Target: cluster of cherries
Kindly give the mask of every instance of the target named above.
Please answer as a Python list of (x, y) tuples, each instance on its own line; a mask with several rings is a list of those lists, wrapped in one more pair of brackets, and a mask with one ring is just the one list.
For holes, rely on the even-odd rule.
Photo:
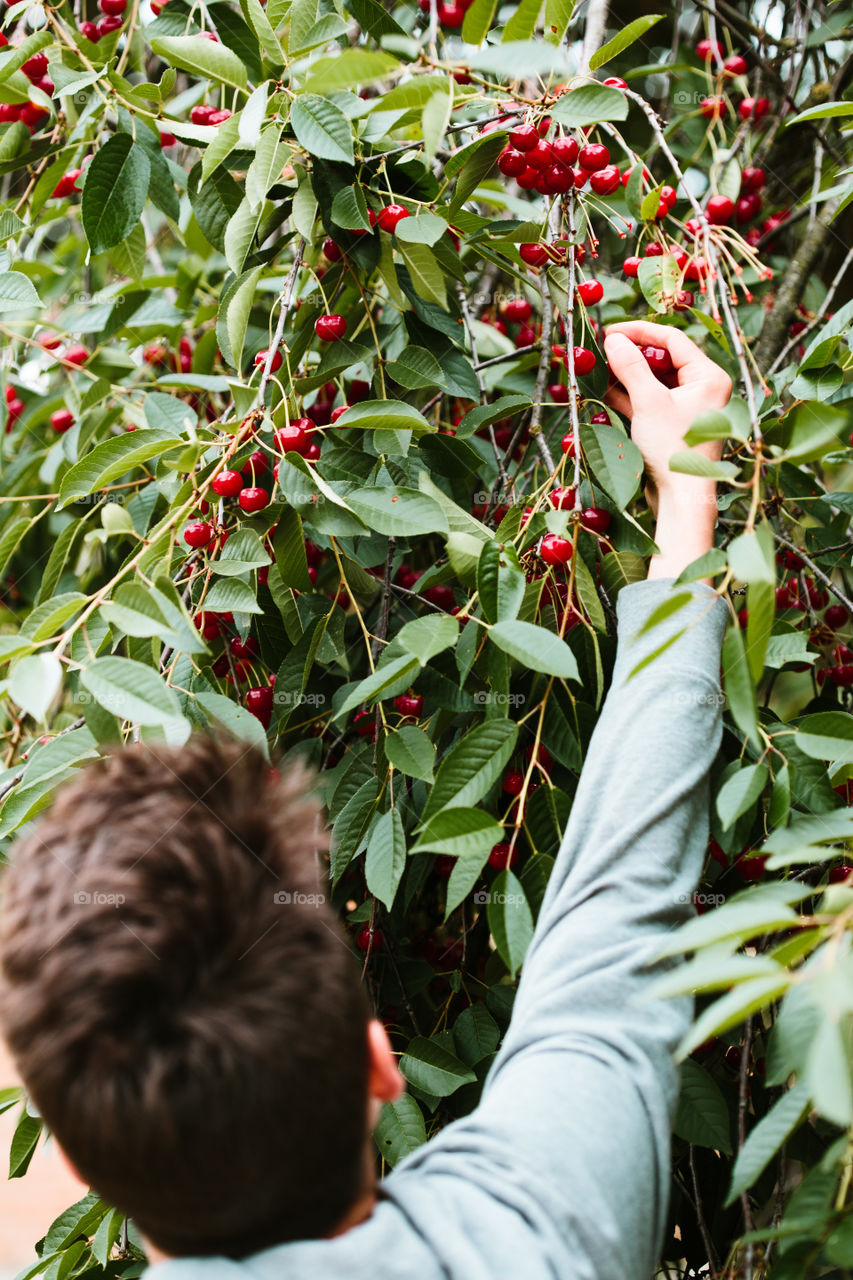
[[(48, 110), (33, 102), (22, 103), (0, 103), (0, 123), (22, 122), (27, 127), (31, 135), (43, 126), (50, 114)], [(53, 95), (55, 87), (48, 75), (48, 58), (43, 52), (37, 52), (24, 62), (20, 69), (30, 82), (49, 96)], [(9, 45), (8, 39), (0, 32), (0, 46)]]

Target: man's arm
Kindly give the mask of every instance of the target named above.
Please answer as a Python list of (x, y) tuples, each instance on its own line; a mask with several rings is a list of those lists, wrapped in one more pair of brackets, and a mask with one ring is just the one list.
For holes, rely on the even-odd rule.
[[(664, 462), (678, 447), (697, 408), (656, 382), (633, 344), (610, 340), (605, 349), (628, 399), (633, 437), (643, 451), (658, 516), (658, 546), (647, 582), (625, 587), (618, 598), (618, 650), (611, 689), (590, 746), (568, 825), (526, 960), (509, 1031), (488, 1078), (480, 1106), (404, 1163), (388, 1185), (420, 1172), (473, 1181), (483, 1194), (481, 1206), (497, 1200), (502, 1212), (481, 1230), (498, 1254), (528, 1228), (531, 1239), (528, 1273), (616, 1280), (651, 1276), (658, 1251), (667, 1199), (669, 1132), (678, 1083), (671, 1053), (690, 1019), (689, 1001), (640, 1003), (638, 999), (656, 970), (650, 967), (664, 935), (687, 919), (707, 840), (707, 776), (720, 740), (719, 658), (726, 609), (705, 584), (691, 586), (689, 604), (662, 626), (641, 636), (643, 625), (671, 590), (671, 577), (712, 545), (715, 509), (707, 482), (668, 473)], [(703, 409), (726, 403), (731, 383), (682, 335), (668, 329), (650, 336), (619, 326), (638, 340), (668, 346)], [(668, 648), (634, 675), (634, 669), (665, 637), (684, 631)], [(459, 1216), (465, 1213), (465, 1188), (459, 1183)]]

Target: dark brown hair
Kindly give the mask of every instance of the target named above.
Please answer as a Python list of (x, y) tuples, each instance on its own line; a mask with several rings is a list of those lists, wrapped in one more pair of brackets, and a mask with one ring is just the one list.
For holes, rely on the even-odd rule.
[(145, 746), (117, 752), (65, 786), (49, 813), (16, 845), (2, 883), (4, 902), (0, 934), (3, 1027), (23, 1079), (46, 1122), (80, 1173), (105, 1198), (130, 1215), (158, 1249), (177, 1256), (220, 1254), (236, 1258), (289, 1239), (324, 1236), (333, 1230), (363, 1189), (367, 1132), (367, 1007), (353, 961), (325, 895), (321, 861), (327, 842), (309, 774), (297, 766), (278, 779), (256, 752), (201, 736), (179, 749)]

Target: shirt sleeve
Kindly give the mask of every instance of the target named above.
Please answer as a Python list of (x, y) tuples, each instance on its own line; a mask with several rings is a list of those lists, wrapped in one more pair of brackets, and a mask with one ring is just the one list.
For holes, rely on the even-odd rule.
[[(497, 1200), (519, 1228), (531, 1228), (530, 1272), (577, 1280), (646, 1278), (654, 1272), (666, 1213), (671, 1119), (678, 1093), (673, 1051), (688, 1025), (692, 1006), (687, 1000), (649, 1002), (638, 999), (663, 964), (655, 959), (665, 935), (693, 915), (692, 899), (708, 837), (708, 774), (721, 739), (720, 649), (727, 609), (710, 589), (700, 584), (674, 590), (670, 579), (627, 585), (617, 598), (618, 642), (612, 684), (592, 738), (567, 827), (525, 963), (509, 1031), (490, 1071), (479, 1106), (401, 1164), (386, 1186), (425, 1174), (472, 1181), (481, 1193), (480, 1207)], [(643, 631), (653, 612), (678, 592), (690, 598), (665, 621)], [(494, 1223), (495, 1248), (502, 1231)]]

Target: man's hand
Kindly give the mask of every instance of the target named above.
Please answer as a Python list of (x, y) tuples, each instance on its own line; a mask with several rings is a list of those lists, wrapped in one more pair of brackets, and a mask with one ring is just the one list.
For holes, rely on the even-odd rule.
[[(656, 539), (662, 553), (652, 559), (648, 577), (675, 576), (712, 546), (716, 518), (716, 482), (669, 471), (669, 458), (684, 447), (684, 437), (693, 419), (704, 411), (724, 408), (730, 397), (733, 385), (727, 373), (712, 361), (679, 329), (646, 322), (634, 321), (608, 326), (604, 342), (609, 367), (624, 389), (610, 388), (605, 399), (611, 406), (631, 419), (631, 437), (643, 455), (647, 477), (646, 496), (658, 520)], [(653, 374), (639, 347), (649, 345), (667, 349), (677, 374), (678, 385), (670, 389)], [(722, 452), (721, 440), (694, 446), (707, 457), (718, 461)]]

